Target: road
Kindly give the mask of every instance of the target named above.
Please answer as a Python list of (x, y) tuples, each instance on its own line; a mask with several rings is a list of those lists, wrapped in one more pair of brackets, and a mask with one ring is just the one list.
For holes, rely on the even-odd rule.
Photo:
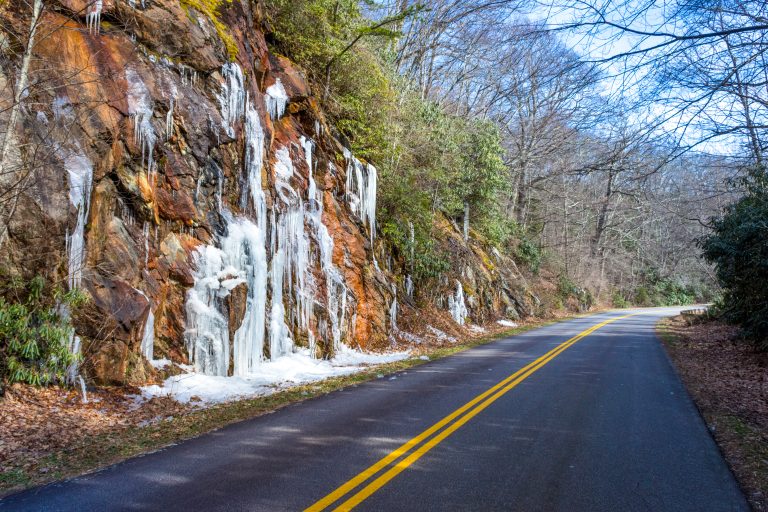
[(748, 505), (653, 331), (656, 321), (674, 310), (654, 309), (602, 313), (558, 323), (479, 347), (401, 373), (319, 397), (69, 481), (27, 491), (0, 501), (0, 510), (241, 510), (256, 511), (349, 509), (387, 511), (413, 510), (594, 511), (747, 511)]

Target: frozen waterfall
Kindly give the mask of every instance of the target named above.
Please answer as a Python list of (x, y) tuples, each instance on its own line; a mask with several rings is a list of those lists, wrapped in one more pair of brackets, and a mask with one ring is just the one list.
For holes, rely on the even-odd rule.
[(64, 164), (68, 179), (70, 204), (77, 209), (77, 220), (74, 230), (67, 235), (68, 266), (68, 284), (70, 289), (74, 289), (80, 286), (86, 251), (84, 234), (89, 212), (93, 172), (93, 165), (89, 158), (79, 151), (68, 155), (64, 158)]
[(331, 332), (334, 351), (340, 349), (343, 327), (343, 323), (346, 306), (347, 290), (343, 277), (332, 261), (334, 245), (333, 239), (329, 233), (326, 225), (322, 222), (323, 206), (322, 190), (318, 190), (313, 175), (314, 171), (313, 152), (314, 144), (311, 140), (302, 136), (301, 143), (309, 171), (308, 204), (308, 214), (319, 248), (321, 269), (325, 277), (326, 291), (326, 304), (328, 316), (331, 326)]

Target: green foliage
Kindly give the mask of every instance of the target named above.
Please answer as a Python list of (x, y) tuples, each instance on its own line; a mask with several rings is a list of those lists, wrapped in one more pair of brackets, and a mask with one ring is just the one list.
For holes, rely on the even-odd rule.
[[(465, 201), (469, 204), (472, 227), (498, 247), (508, 240), (513, 230), (500, 211), (497, 200), (507, 183), (500, 135), (495, 124), (449, 114), (437, 104), (422, 99), (394, 70), (390, 62), (391, 39), (398, 36), (396, 21), (419, 10), (420, 6), (391, 19), (372, 22), (363, 16), (357, 1), (303, 0), (267, 0), (266, 5), (272, 28), (269, 40), (278, 49), (306, 68), (315, 83), (323, 86), (324, 109), (356, 155), (375, 163), (379, 172), (378, 218), (383, 234), (406, 259), (416, 280), (433, 278), (448, 269), (447, 258), (439, 253), (432, 235), (435, 216), (439, 211), (455, 219), (463, 215)], [(410, 248), (408, 223), (415, 225), (416, 236), (415, 247)]]
[(527, 238), (523, 237), (520, 240), (515, 250), (515, 258), (525, 263), (533, 273), (537, 274), (539, 272), (542, 261), (542, 253), (539, 247)]
[(614, 307), (621, 308), (627, 308), (631, 305), (625, 297), (619, 290), (615, 290), (612, 295), (612, 302)]
[(660, 276), (657, 270), (652, 268), (645, 269), (642, 284), (635, 288), (634, 293), (634, 304), (641, 306), (665, 306), (686, 305), (695, 303), (699, 297), (696, 292), (692, 287), (685, 285), (674, 279)]
[(585, 311), (592, 307), (594, 303), (594, 299), (592, 295), (588, 290), (577, 285), (566, 275), (561, 275), (558, 280), (558, 297), (562, 303), (571, 298), (575, 299), (578, 303), (580, 310)]
[(414, 225), (414, 238), (412, 243), (410, 237), (410, 228), (388, 221), (381, 226), (382, 232), (396, 250), (404, 259), (414, 281), (418, 283), (427, 280), (437, 278), (449, 269), (449, 263), (446, 257), (438, 251), (430, 230), (420, 225)]
[(76, 361), (76, 357), (68, 350), (68, 343), (73, 331), (69, 318), (62, 313), (63, 309), (77, 307), (85, 300), (82, 294), (76, 291), (65, 292), (58, 288), (47, 288), (44, 278), (37, 276), (27, 282), (14, 278), (9, 278), (0, 298), (0, 380), (5, 384), (20, 382), (35, 385), (44, 385), (56, 382), (64, 382), (66, 369)]
[(768, 265), (768, 176), (765, 169), (757, 167), (749, 170), (744, 178), (735, 183), (746, 191), (744, 196), (726, 209), (722, 216), (713, 220), (713, 229), (711, 234), (700, 241), (704, 256), (707, 260), (715, 265), (717, 278), (724, 290), (722, 305), (726, 317), (742, 326), (747, 334), (761, 349), (768, 350)]
[(349, 0), (267, 0), (265, 3), (272, 27), (269, 40), (277, 49), (305, 68), (315, 84), (322, 84), (325, 93), (317, 95), (324, 98), (324, 109), (341, 133), (350, 141), (352, 150), (359, 156), (378, 161), (377, 157), (386, 143), (388, 120), (392, 117), (396, 96), (391, 85), (393, 73), (382, 57), (385, 52), (385, 44), (398, 33), (387, 26), (375, 28), (361, 13), (358, 2)]

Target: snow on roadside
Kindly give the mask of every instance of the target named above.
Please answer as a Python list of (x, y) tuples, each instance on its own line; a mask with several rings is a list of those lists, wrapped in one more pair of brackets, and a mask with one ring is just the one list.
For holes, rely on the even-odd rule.
[(504, 319), (497, 321), (497, 324), (506, 327), (512, 327), (510, 328), (518, 327), (518, 324), (514, 322)]
[(320, 360), (312, 358), (306, 349), (279, 358), (273, 361), (264, 361), (257, 372), (244, 377), (233, 377), (211, 376), (192, 372), (170, 377), (161, 385), (142, 386), (142, 395), (146, 400), (155, 397), (169, 396), (182, 403), (189, 403), (194, 396), (204, 403), (213, 404), (243, 398), (270, 394), (282, 387), (316, 381), (335, 376), (347, 375), (362, 370), (365, 366), (389, 363), (410, 357), (409, 351), (378, 354), (361, 352), (342, 345), (341, 351), (331, 360)]

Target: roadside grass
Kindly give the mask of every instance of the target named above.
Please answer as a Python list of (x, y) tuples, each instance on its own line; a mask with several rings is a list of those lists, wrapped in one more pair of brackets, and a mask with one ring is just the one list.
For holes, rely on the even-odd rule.
[[(448, 346), (429, 349), (417, 356), (403, 360), (369, 367), (355, 373), (282, 389), (268, 395), (236, 400), (201, 408), (190, 408), (183, 413), (146, 426), (132, 426), (83, 439), (80, 443), (49, 454), (32, 470), (10, 467), (0, 471), (0, 497), (31, 487), (91, 472), (135, 456), (152, 452), (224, 427), (231, 424), (275, 411), (283, 407), (400, 372), (482, 345), (504, 338), (573, 318), (586, 315), (573, 315), (546, 321), (534, 322)], [(425, 354), (429, 359), (420, 359)]]
[(728, 399), (707, 385), (706, 376), (700, 374), (707, 371), (720, 376), (717, 366), (704, 368), (699, 364), (693, 364), (689, 361), (697, 356), (690, 347), (692, 341), (686, 337), (686, 328), (690, 329), (690, 325), (684, 326), (668, 317), (658, 322), (656, 328), (657, 334), (663, 342), (672, 361), (706, 423), (710, 431), (754, 510), (761, 511), (768, 510), (768, 428), (749, 417), (756, 412), (743, 407), (733, 406)]

